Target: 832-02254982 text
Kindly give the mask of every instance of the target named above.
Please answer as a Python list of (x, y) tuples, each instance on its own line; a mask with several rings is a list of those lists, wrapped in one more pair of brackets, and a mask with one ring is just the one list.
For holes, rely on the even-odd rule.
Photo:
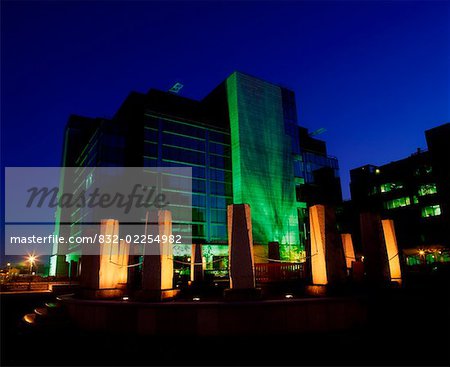
[(182, 244), (182, 235), (126, 235), (122, 238), (118, 235), (103, 235), (94, 234), (91, 236), (71, 236), (67, 237), (51, 234), (47, 236), (38, 236), (34, 235), (30, 236), (10, 236), (10, 244), (45, 244), (58, 243), (81, 244), (118, 244), (122, 241), (133, 244), (148, 244), (157, 243)]

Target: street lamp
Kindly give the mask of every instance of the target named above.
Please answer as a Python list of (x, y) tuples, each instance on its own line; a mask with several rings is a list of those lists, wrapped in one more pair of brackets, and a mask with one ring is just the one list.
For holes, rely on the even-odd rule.
[(29, 262), (30, 266), (29, 282), (28, 286), (28, 290), (31, 290), (31, 283), (32, 279), (31, 274), (32, 276), (32, 270), (33, 266), (37, 260), (37, 256), (33, 255), (28, 255), (28, 257), (27, 261)]
[(32, 270), (33, 266), (37, 260), (37, 256), (33, 255), (29, 255), (28, 257), (28, 261), (30, 265), (30, 275), (32, 274)]

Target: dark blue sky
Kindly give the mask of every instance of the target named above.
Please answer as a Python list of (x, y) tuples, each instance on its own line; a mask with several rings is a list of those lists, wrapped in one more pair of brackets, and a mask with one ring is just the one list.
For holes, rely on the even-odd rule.
[(8, 2), (3, 0), (1, 16), (1, 86), (2, 162), (4, 166), (60, 166), (63, 129), (69, 115), (73, 113), (90, 116), (112, 116), (130, 90), (145, 92), (151, 87), (167, 90), (178, 80), (185, 85), (181, 95), (200, 99), (236, 69), (288, 87), (296, 91), (300, 124), (314, 130), (323, 127), (328, 131), (320, 137), (327, 141), (329, 153), (339, 157), (344, 195), (348, 198), (349, 169), (368, 163), (381, 164), (408, 156), (419, 147), (425, 148), (424, 130), (449, 121), (449, 2), (404, 1), (312, 2), (294, 1), (281, 3), (261, 2), (137, 2)]

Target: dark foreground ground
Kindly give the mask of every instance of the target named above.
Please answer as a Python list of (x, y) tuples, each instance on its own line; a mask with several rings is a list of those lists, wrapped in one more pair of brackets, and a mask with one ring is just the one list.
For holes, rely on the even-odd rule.
[(344, 332), (301, 335), (276, 335), (272, 336), (256, 335), (241, 337), (221, 337), (195, 338), (176, 334), (169, 337), (140, 337), (125, 335), (101, 334), (89, 334), (70, 327), (36, 329), (25, 327), (20, 322), (21, 317), (46, 301), (54, 300), (54, 296), (50, 293), (1, 295), (1, 365), (250, 365), (435, 365), (450, 366), (449, 309), (449, 278), (447, 272), (438, 275), (419, 279), (404, 288), (368, 294), (369, 324), (363, 329)]

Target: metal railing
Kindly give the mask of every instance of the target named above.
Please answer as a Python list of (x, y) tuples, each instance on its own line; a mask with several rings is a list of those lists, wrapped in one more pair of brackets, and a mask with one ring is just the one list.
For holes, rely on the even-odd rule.
[(271, 282), (285, 281), (290, 280), (301, 279), (305, 278), (305, 271), (303, 263), (255, 263), (255, 274), (256, 282), (260, 283)]

